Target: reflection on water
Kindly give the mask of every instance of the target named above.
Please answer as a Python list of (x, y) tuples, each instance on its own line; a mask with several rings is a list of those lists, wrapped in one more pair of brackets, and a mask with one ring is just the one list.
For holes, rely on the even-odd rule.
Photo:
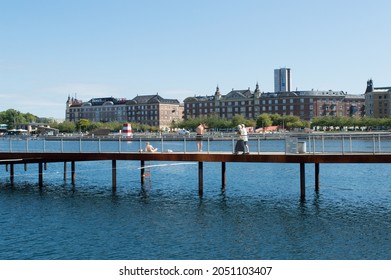
[(40, 192), (35, 186), (9, 187), (2, 185), (1, 190), (1, 227), (9, 229), (1, 233), (0, 247), (8, 250), (1, 250), (0, 257), (4, 259), (224, 259), (388, 259), (390, 255), (390, 204), (367, 200), (358, 205), (355, 200), (338, 201), (323, 193), (311, 195), (303, 202), (297, 198), (269, 197), (266, 192), (262, 197), (236, 196), (227, 192), (198, 198), (196, 193), (181, 193), (159, 189), (153, 189), (147, 194), (135, 189), (118, 195), (112, 195), (108, 192), (82, 191), (63, 188), (46, 188)]

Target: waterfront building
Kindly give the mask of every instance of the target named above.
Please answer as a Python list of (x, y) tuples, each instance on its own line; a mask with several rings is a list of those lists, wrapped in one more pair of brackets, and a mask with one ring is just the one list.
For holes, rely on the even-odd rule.
[(278, 69), (275, 69), (274, 72), (274, 92), (290, 92), (291, 90), (291, 69), (289, 68), (282, 68)]
[(205, 117), (211, 115), (216, 115), (231, 120), (234, 115), (241, 115), (248, 119), (256, 119), (261, 113), (285, 115), (292, 115), (300, 117), (300, 119), (310, 121), (312, 118), (322, 116), (364, 116), (365, 110), (365, 99), (364, 95), (349, 95), (343, 91), (321, 90), (291, 91), (291, 72), (289, 68), (274, 69), (275, 92), (261, 92), (258, 82), (253, 92), (249, 89), (239, 90), (233, 89), (225, 95), (222, 95), (217, 85), (214, 95), (199, 96), (189, 97), (184, 100), (184, 118)]
[(349, 95), (345, 92), (328, 90), (329, 91), (310, 90), (308, 91), (295, 91), (279, 93), (265, 93), (261, 95), (261, 113), (288, 115), (292, 115), (300, 117), (300, 119), (310, 121), (313, 117), (328, 116), (364, 116), (365, 100), (364, 95)]
[(365, 109), (366, 116), (371, 117), (378, 118), (391, 117), (391, 87), (374, 87), (372, 79), (367, 81), (367, 87), (365, 93)]
[(8, 129), (8, 125), (6, 124), (1, 124), (0, 122), (0, 132), (6, 132)]
[(341, 91), (316, 91), (312, 90), (306, 91), (274, 92), (260, 92), (258, 82), (254, 91), (249, 89), (243, 90), (236, 90), (232, 89), (228, 94), (222, 96), (218, 86), (214, 95), (189, 97), (184, 100), (184, 118), (205, 117), (211, 115), (216, 115), (225, 118), (230, 119), (237, 114), (249, 119), (254, 119), (262, 113), (299, 116), (302, 120), (310, 121), (312, 118), (320, 116), (363, 116), (365, 109), (365, 97), (362, 95), (349, 95), (345, 92)]
[(234, 115), (239, 114), (247, 118), (255, 118), (259, 112), (259, 101), (260, 92), (258, 83), (254, 92), (252, 92), (249, 88), (245, 90), (238, 90), (232, 89), (228, 94), (224, 95), (221, 94), (218, 85), (214, 94), (215, 95), (205, 96), (199, 96), (189, 97), (184, 100), (184, 118), (188, 119), (196, 117), (202, 117), (212, 115), (216, 115), (230, 120)]
[(162, 97), (158, 94), (153, 95), (138, 95), (132, 99), (108, 97), (100, 98), (93, 98), (86, 102), (77, 99), (69, 96), (66, 102), (66, 121), (78, 122), (82, 119), (87, 119), (94, 122), (130, 122), (143, 124), (158, 127), (163, 130), (168, 130), (172, 123), (178, 122), (183, 119), (183, 105), (176, 99), (167, 99)]

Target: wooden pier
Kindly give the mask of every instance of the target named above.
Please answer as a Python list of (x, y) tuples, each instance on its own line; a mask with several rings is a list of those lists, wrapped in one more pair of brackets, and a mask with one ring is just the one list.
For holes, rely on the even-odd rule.
[(335, 164), (346, 163), (391, 163), (391, 153), (351, 153), (345, 154), (339, 153), (308, 153), (294, 154), (274, 152), (275, 153), (252, 153), (245, 155), (235, 155), (225, 152), (208, 152), (198, 153), (194, 152), (168, 153), (92, 153), (85, 152), (81, 153), (27, 152), (0, 152), (0, 165), (5, 165), (10, 174), (10, 183), (14, 184), (14, 164), (24, 164), (26, 169), (26, 164), (38, 164), (38, 185), (43, 188), (43, 171), (48, 163), (60, 162), (64, 162), (64, 181), (66, 178), (66, 172), (67, 162), (71, 162), (71, 177), (72, 183), (75, 183), (76, 177), (76, 162), (87, 161), (101, 161), (106, 160), (112, 162), (112, 191), (116, 192), (117, 187), (116, 178), (117, 174), (116, 161), (140, 161), (140, 181), (142, 185), (144, 181), (144, 169), (146, 161), (177, 161), (198, 162), (198, 193), (202, 198), (203, 192), (203, 162), (221, 162), (221, 187), (225, 191), (226, 181), (226, 163), (233, 162), (266, 163), (298, 163), (300, 172), (300, 198), (305, 199), (305, 164), (315, 164), (315, 191), (319, 191), (320, 185), (320, 163), (331, 163)]

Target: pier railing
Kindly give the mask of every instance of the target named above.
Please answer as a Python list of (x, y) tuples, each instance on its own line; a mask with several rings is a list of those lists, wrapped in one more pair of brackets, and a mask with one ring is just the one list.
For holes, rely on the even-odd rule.
[[(276, 152), (289, 154), (294, 153), (336, 153), (340, 154), (357, 153), (391, 153), (391, 133), (335, 133), (331, 134), (327, 133), (319, 133), (297, 134), (288, 133), (286, 134), (271, 135), (255, 134), (249, 135), (249, 140), (248, 144), (251, 153), (259, 153)], [(116, 152), (120, 153), (139, 152), (143, 152), (145, 149), (146, 142), (150, 142), (160, 152), (179, 152), (188, 153), (197, 152), (195, 139), (191, 137), (162, 138), (136, 137), (131, 139), (127, 138), (93, 138), (87, 137), (71, 138), (67, 137), (47, 138), (16, 137), (0, 137), (0, 152), (60, 152), (64, 153), (71, 152)], [(234, 148), (237, 140), (237, 136), (232, 136), (221, 138), (211, 135), (206, 135), (202, 140), (203, 145), (202, 152), (206, 153), (213, 152), (234, 152)]]
[(354, 133), (346, 134), (337, 134), (309, 134), (305, 136), (297, 136), (298, 148), (300, 148), (300, 142), (305, 142), (306, 147), (305, 152), (308, 153), (339, 153), (343, 154), (356, 153), (370, 153), (374, 154), (379, 153), (391, 153), (391, 133), (381, 133), (359, 134)]

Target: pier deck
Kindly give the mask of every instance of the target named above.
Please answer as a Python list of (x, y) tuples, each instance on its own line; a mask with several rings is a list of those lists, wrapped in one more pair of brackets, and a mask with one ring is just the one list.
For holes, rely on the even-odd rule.
[(28, 163), (51, 162), (84, 161), (117, 160), (137, 160), (160, 161), (178, 161), (213, 162), (249, 162), (292, 163), (391, 163), (391, 153), (344, 153), (311, 153), (293, 154), (281, 152), (272, 152), (252, 153), (245, 155), (234, 155), (228, 152), (180, 152), (162, 153), (158, 152), (154, 153), (100, 152), (99, 153), (93, 152), (68, 152), (64, 153), (50, 152), (0, 152), (0, 164), (15, 163)]
[(226, 152), (187, 152), (153, 153), (95, 152), (8, 152), (0, 152), (0, 165), (11, 165), (10, 178), (11, 184), (13, 184), (14, 170), (14, 164), (33, 164), (35, 163), (39, 165), (39, 186), (43, 187), (43, 169), (41, 165), (56, 162), (64, 162), (64, 177), (65, 179), (66, 165), (67, 161), (72, 163), (72, 181), (74, 184), (75, 176), (75, 162), (84, 161), (97, 161), (108, 160), (112, 161), (112, 188), (114, 193), (116, 190), (116, 161), (121, 160), (131, 160), (140, 161), (142, 167), (140, 177), (142, 185), (144, 181), (144, 167), (145, 161), (187, 161), (198, 162), (199, 194), (201, 197), (203, 193), (203, 162), (222, 162), (222, 189), (225, 189), (225, 179), (226, 163), (231, 162), (274, 163), (296, 163), (300, 164), (300, 194), (301, 198), (305, 198), (305, 164), (315, 164), (315, 190), (319, 190), (319, 163), (391, 163), (391, 153), (309, 153), (293, 154), (281, 152), (272, 152), (252, 153), (245, 155), (236, 155)]

